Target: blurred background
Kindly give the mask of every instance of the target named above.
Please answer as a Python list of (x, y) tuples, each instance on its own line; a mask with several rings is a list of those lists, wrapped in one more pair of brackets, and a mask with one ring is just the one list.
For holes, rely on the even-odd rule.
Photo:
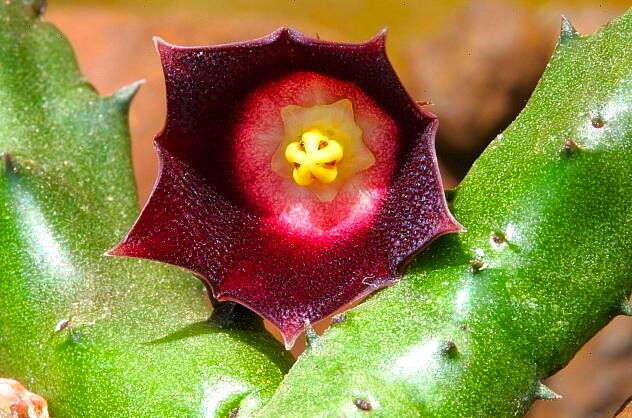
[[(431, 102), (430, 110), (440, 117), (440, 127), (436, 145), (446, 187), (456, 185), (489, 141), (510, 123), (526, 102), (546, 64), (557, 39), (561, 14), (566, 15), (581, 33), (591, 32), (625, 9), (627, 1), (512, 1), (312, 0), (159, 0), (130, 2), (122, 0), (50, 0), (48, 18), (65, 32), (75, 47), (82, 71), (103, 95), (108, 95), (123, 85), (139, 79), (147, 80), (130, 110), (134, 160), (141, 205), (147, 199), (157, 172), (157, 161), (152, 148), (153, 137), (162, 127), (165, 115), (164, 85), (161, 68), (151, 39), (155, 34), (174, 44), (195, 45), (243, 40), (264, 35), (281, 26), (290, 26), (310, 35), (332, 40), (359, 41), (368, 39), (384, 26), (389, 28), (387, 47), (390, 57), (404, 84), (415, 99)], [(588, 344), (565, 369), (549, 380), (548, 386), (565, 397), (559, 401), (538, 401), (531, 410), (529, 417), (610, 417), (632, 392), (632, 318), (619, 317)]]

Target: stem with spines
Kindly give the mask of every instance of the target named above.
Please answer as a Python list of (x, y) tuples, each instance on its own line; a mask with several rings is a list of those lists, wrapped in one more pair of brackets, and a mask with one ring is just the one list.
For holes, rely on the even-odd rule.
[(44, 1), (11, 0), (0, 2), (0, 224), (0, 376), (15, 378), (48, 400), (52, 417), (85, 417), (228, 416), (231, 410), (255, 408), (269, 397), (293, 360), (280, 344), (262, 328), (260, 318), (233, 320), (227, 309), (218, 309), (212, 319), (199, 280), (176, 268), (140, 260), (113, 259), (102, 255), (122, 237), (137, 215), (137, 202), (129, 152), (128, 109), (139, 84), (134, 83), (109, 97), (100, 97), (79, 73), (69, 44), (54, 27), (41, 19)]
[(344, 321), (338, 321), (296, 363), (270, 402), (256, 416), (363, 416), (368, 410), (376, 416), (499, 417), (523, 415), (534, 400), (559, 397), (541, 381), (563, 367), (583, 344), (616, 315), (631, 315), (629, 299), (632, 283), (632, 90), (632, 11), (590, 36), (581, 37), (564, 18), (560, 40), (549, 66), (524, 111), (505, 132), (497, 137), (475, 164), (462, 184), (448, 196), (455, 217), (468, 229), (465, 233), (443, 237), (418, 257), (400, 282), (346, 313)]

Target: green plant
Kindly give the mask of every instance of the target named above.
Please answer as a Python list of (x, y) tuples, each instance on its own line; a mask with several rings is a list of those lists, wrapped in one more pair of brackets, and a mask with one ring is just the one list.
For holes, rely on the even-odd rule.
[(0, 5), (0, 154), (0, 301), (0, 375), (17, 378), (48, 400), (52, 416), (189, 416), (216, 413), (225, 415), (245, 398), (254, 408), (270, 395), (289, 366), (291, 358), (263, 328), (258, 317), (240, 329), (207, 320), (210, 311), (198, 280), (178, 269), (149, 262), (103, 257), (103, 253), (115, 243), (137, 216), (136, 197), (129, 153), (127, 110), (139, 83), (125, 87), (110, 97), (100, 98), (79, 73), (69, 45), (56, 29), (39, 18), (39, 6), (26, 1), (14, 1)]
[(259, 319), (233, 305), (221, 305), (211, 320), (200, 282), (175, 268), (141, 260), (115, 259), (102, 256), (123, 234), (137, 213), (128, 142), (127, 111), (138, 84), (126, 87), (110, 97), (100, 98), (78, 73), (69, 45), (52, 26), (40, 20), (41, 3), (24, 0), (0, 4), (0, 270), (0, 376), (15, 378), (48, 399), (52, 416), (227, 416), (239, 408), (239, 416), (351, 416), (371, 413), (380, 416), (511, 416), (523, 414), (534, 399), (557, 397), (540, 382), (566, 364), (582, 344), (617, 314), (632, 314), (628, 298), (632, 289), (632, 194), (632, 115), (632, 11), (591, 36), (582, 37), (564, 20), (560, 41), (549, 67), (524, 112), (483, 154), (462, 184), (449, 194), (451, 210), (468, 232), (441, 238), (416, 259), (401, 281), (340, 316), (322, 338), (310, 333), (310, 346), (272, 396), (291, 363), (288, 353), (263, 330)]
[(552, 399), (558, 396), (540, 382), (564, 366), (582, 345), (617, 314), (632, 315), (629, 299), (632, 286), (632, 51), (627, 47), (632, 40), (632, 11), (590, 36), (582, 37), (564, 19), (560, 40), (549, 66), (524, 111), (508, 129), (493, 141), (458, 188), (449, 193), (451, 210), (468, 232), (441, 238), (411, 266), (402, 281), (348, 312), (294, 366), (270, 403), (260, 412), (261, 416), (309, 416), (324, 411), (350, 416), (371, 409), (377, 416), (514, 416), (523, 414), (535, 399)]

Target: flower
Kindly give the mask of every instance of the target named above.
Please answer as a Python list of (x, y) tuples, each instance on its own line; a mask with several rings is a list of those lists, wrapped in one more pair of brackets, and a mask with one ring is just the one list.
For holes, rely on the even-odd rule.
[(166, 77), (168, 109), (166, 126), (155, 140), (162, 168), (151, 197), (130, 232), (109, 254), (157, 260), (183, 267), (199, 275), (219, 301), (233, 301), (250, 308), (277, 326), (289, 348), (307, 323), (320, 320), (340, 308), (398, 280), (406, 263), (437, 236), (461, 230), (447, 209), (433, 146), (437, 117), (420, 108), (406, 93), (384, 53), (384, 32), (364, 44), (343, 44), (311, 39), (291, 29), (280, 29), (268, 36), (248, 42), (208, 47), (178, 47), (156, 40)]

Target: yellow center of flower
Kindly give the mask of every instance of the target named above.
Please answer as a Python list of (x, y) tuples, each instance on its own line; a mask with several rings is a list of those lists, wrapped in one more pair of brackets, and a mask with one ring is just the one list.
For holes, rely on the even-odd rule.
[(285, 159), (294, 166), (292, 175), (295, 182), (301, 186), (309, 186), (315, 181), (325, 184), (330, 184), (338, 177), (338, 163), (343, 159), (343, 148), (338, 142), (326, 136), (319, 129), (312, 129), (302, 134), (299, 142), (292, 142), (285, 148)]
[(342, 99), (335, 102), (308, 106), (287, 105), (280, 109), (284, 127), (283, 137), (272, 157), (271, 167), (274, 172), (313, 193), (322, 202), (329, 202), (333, 200), (344, 185), (360, 173), (366, 170), (375, 163), (375, 157), (364, 142), (362, 131), (356, 122), (351, 99)]

